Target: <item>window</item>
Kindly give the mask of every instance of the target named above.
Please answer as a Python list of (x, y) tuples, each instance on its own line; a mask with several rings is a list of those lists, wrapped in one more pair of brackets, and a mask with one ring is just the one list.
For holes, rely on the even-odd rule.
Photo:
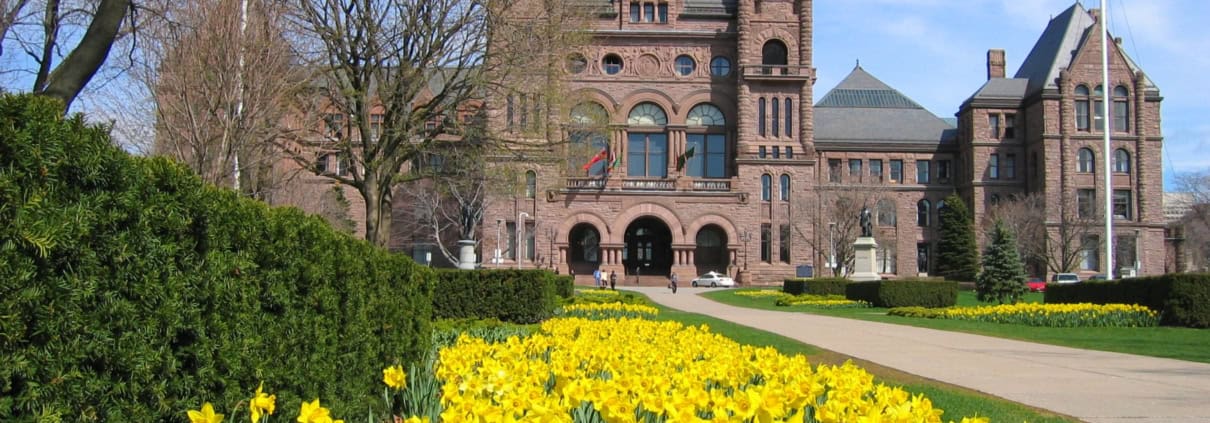
[(1003, 166), (1003, 173), (1004, 179), (1011, 180), (1015, 179), (1015, 171), (1016, 167), (1015, 158), (1015, 154), (1006, 154), (1004, 158)]
[(536, 250), (535, 246), (536, 236), (536, 229), (535, 222), (525, 222), (525, 238), (526, 248), (525, 255), (526, 259), (532, 262), (535, 260), (535, 254)]
[(760, 245), (761, 262), (771, 262), (771, 224), (761, 224)]
[(781, 150), (780, 146), (773, 146), (772, 149), (772, 158), (776, 159), (780, 159), (781, 154)]
[(621, 57), (615, 54), (607, 54), (602, 60), (602, 67), (604, 72), (609, 75), (614, 75), (619, 73), (623, 68), (623, 62)]
[(529, 116), (528, 95), (526, 94), (520, 94), (520, 100), (519, 104), (520, 108), (520, 112), (519, 126), (522, 131), (526, 130), (528, 123)]
[(776, 98), (771, 99), (771, 108), (772, 136), (775, 137), (779, 136), (780, 127), (779, 123), (781, 122), (780, 117), (779, 111), (780, 107), (780, 101)]
[(883, 167), (881, 159), (871, 159), (869, 164), (870, 170), (871, 182), (881, 182), (883, 175)]
[(661, 23), (667, 23), (668, 9), (668, 3), (662, 3), (657, 6), (658, 10), (658, 21)]
[(675, 60), (675, 69), (677, 73), (682, 76), (687, 76), (693, 73), (696, 68), (696, 63), (693, 58), (687, 55), (680, 55)]
[(1092, 97), (1093, 97), (1093, 124), (1095, 129), (1099, 131), (1104, 131), (1105, 120), (1104, 116), (1103, 89), (1101, 85), (1097, 85), (1094, 89)]
[(792, 120), (793, 115), (792, 108), (792, 100), (786, 97), (784, 111), (785, 115), (785, 127), (784, 134), (789, 137), (793, 136), (792, 135)]
[(999, 115), (995, 114), (988, 115), (988, 125), (989, 131), (988, 136), (992, 139), (998, 139), (1000, 131), (1000, 119)]
[(758, 149), (758, 157), (762, 159), (766, 158), (766, 147), (764, 146), (759, 146)]
[(1114, 172), (1121, 173), (1125, 173), (1129, 174), (1131, 166), (1130, 161), (1130, 153), (1123, 149), (1117, 149), (1114, 154)]
[(829, 182), (834, 183), (839, 183), (841, 180), (841, 159), (828, 159), (829, 178)]
[(1128, 91), (1125, 86), (1118, 86), (1114, 88), (1113, 97), (1113, 113), (1114, 119), (1112, 129), (1116, 132), (1129, 132), (1129, 126)]
[(347, 154), (342, 154), (338, 156), (336, 173), (341, 176), (345, 176), (349, 175), (352, 170), (352, 162), (351, 157)]
[(987, 174), (989, 179), (999, 179), (999, 154), (989, 154)]
[(532, 170), (528, 170), (525, 175), (525, 194), (526, 198), (535, 198), (536, 192), (536, 173)]
[(315, 170), (317, 173), (324, 174), (328, 172), (331, 154), (323, 154), (318, 156), (315, 162)]
[(1078, 167), (1077, 171), (1080, 173), (1090, 173), (1094, 172), (1095, 166), (1095, 162), (1093, 152), (1087, 148), (1081, 148), (1078, 152)]
[(1123, 219), (1128, 220), (1132, 219), (1132, 190), (1119, 190), (1115, 189), (1113, 192), (1113, 203), (1112, 207), (1113, 211), (1113, 215), (1115, 219)]
[(695, 150), (693, 155), (686, 160), (686, 175), (692, 177), (723, 178), (727, 177), (726, 170), (726, 136), (722, 134), (690, 134), (686, 136), (687, 149)]
[(655, 5), (652, 3), (644, 3), (643, 6), (643, 22), (647, 22), (649, 23), (654, 21), (655, 15)]
[(918, 184), (928, 184), (930, 177), (930, 162), (927, 160), (917, 160), (916, 163), (917, 176), (916, 177)]
[(896, 252), (894, 248), (890, 246), (879, 246), (877, 252), (877, 266), (880, 273), (892, 274), (897, 273), (896, 256)]
[(514, 96), (508, 95), (506, 102), (506, 119), (507, 129), (511, 132), (514, 128), (514, 113), (515, 115), (514, 106)]
[(726, 126), (725, 115), (715, 106), (707, 103), (703, 103), (695, 106), (690, 110), (687, 116), (686, 123), (689, 126)]
[(789, 224), (782, 223), (779, 228), (779, 258), (782, 263), (790, 263), (790, 235), (791, 233)]
[(1134, 236), (1121, 235), (1115, 237), (1114, 250), (1115, 248), (1114, 261), (1119, 270), (1115, 270), (1116, 273), (1123, 267), (1136, 267), (1138, 259), (1137, 254), (1137, 238)]
[(929, 244), (925, 243), (917, 243), (917, 253), (918, 273), (927, 273), (929, 270), (929, 253), (930, 251)]
[(1004, 138), (1010, 139), (1015, 138), (1016, 114), (1006, 114), (1004, 124)]
[(863, 174), (862, 169), (862, 159), (850, 159), (848, 164), (849, 170), (850, 180), (854, 182), (861, 182)]
[(771, 73), (773, 66), (784, 66), (787, 64), (788, 52), (786, 45), (779, 40), (769, 40), (764, 45), (762, 49), (762, 64), (765, 65), (765, 73)]
[(1099, 270), (1099, 261), (1100, 257), (1099, 248), (1100, 243), (1098, 237), (1093, 235), (1085, 236), (1081, 241), (1081, 270)]
[(779, 186), (780, 192), (780, 201), (790, 201), (791, 184), (791, 180), (789, 174), (784, 174), (780, 176), (780, 182)]
[(1089, 120), (1090, 110), (1090, 105), (1088, 97), (1089, 93), (1088, 87), (1084, 85), (1078, 85), (1075, 89), (1075, 95), (1078, 96), (1075, 101), (1075, 109), (1076, 129), (1082, 131), (1088, 131), (1090, 127)]
[(717, 77), (724, 77), (730, 75), (731, 62), (728, 58), (721, 56), (716, 56), (710, 61), (711, 71), (711, 75)]
[(370, 129), (371, 133), (370, 135), (373, 140), (377, 141), (382, 133), (383, 121), (383, 114), (376, 113), (370, 115)]
[(334, 113), (325, 114), (324, 121), (328, 136), (334, 138), (340, 138), (343, 134), (343, 129), (344, 119), (342, 114)]
[(903, 160), (890, 160), (890, 181), (893, 183), (897, 183), (902, 182), (902, 172)]
[(668, 158), (667, 134), (659, 133), (631, 132), (628, 136), (627, 167), (627, 176), (667, 177)]
[(640, 21), (640, 4), (637, 2), (630, 2), (630, 23), (636, 23)]
[(785, 150), (785, 155), (786, 159), (793, 159), (793, 147), (791, 146), (787, 146)]
[(763, 174), (761, 177), (761, 197), (762, 201), (771, 201), (772, 183), (772, 179), (771, 175), (767, 174)]
[(515, 260), (517, 256), (515, 256), (517, 236), (516, 223), (510, 220), (505, 226), (505, 230), (507, 234), (507, 239), (504, 250), (502, 254), (502, 257)]
[(887, 199), (882, 199), (877, 204), (877, 217), (878, 225), (883, 226), (896, 226), (897, 215), (896, 210), (893, 202)]
[(765, 136), (766, 132), (766, 120), (765, 116), (766, 110), (766, 99), (762, 97), (758, 99), (757, 121), (758, 131), (758, 136)]
[(576, 74), (582, 73), (587, 67), (587, 59), (581, 53), (574, 53), (569, 55), (566, 64), (566, 68), (569, 73)]
[(533, 117), (531, 130), (535, 131), (539, 130), (542, 121), (541, 117), (542, 109), (542, 101), (540, 95), (536, 94), (532, 94), (532, 109)]
[(951, 172), (950, 165), (951, 164), (950, 160), (938, 160), (937, 174), (939, 182), (943, 183), (947, 183), (949, 181)]
[(917, 220), (918, 226), (925, 227), (930, 226), (931, 206), (929, 200), (920, 200), (917, 205)]
[(1089, 219), (1094, 216), (1095, 198), (1095, 189), (1077, 189), (1077, 217), (1083, 219)]

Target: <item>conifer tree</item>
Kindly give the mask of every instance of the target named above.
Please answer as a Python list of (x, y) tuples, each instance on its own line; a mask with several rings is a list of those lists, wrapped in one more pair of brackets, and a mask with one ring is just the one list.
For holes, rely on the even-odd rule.
[(940, 238), (937, 247), (937, 272), (946, 279), (960, 281), (973, 281), (978, 273), (979, 261), (972, 216), (963, 200), (957, 194), (952, 194), (944, 200), (944, 206), (940, 212), (939, 225)]
[(1002, 220), (997, 220), (989, 238), (982, 260), (982, 270), (976, 279), (976, 291), (978, 300), (984, 302), (1015, 303), (1026, 293), (1025, 272), (1017, 251), (1014, 235), (1006, 226)]

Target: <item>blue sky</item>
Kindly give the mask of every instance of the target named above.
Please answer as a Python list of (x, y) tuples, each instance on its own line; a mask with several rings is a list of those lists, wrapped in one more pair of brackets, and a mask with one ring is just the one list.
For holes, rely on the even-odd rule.
[[(952, 117), (961, 103), (986, 81), (986, 51), (993, 47), (1007, 50), (1007, 75), (1013, 76), (1052, 17), (1074, 4), (1074, 0), (822, 0), (814, 2), (814, 60), (819, 74), (815, 89), (816, 101), (852, 70), (858, 60), (866, 71), (910, 97), (938, 116)], [(1111, 37), (1121, 37), (1126, 51), (1158, 86), (1164, 99), (1161, 107), (1164, 142), (1164, 175), (1166, 188), (1170, 190), (1173, 172), (1210, 170), (1210, 22), (1210, 0), (1113, 0), (1108, 3)], [(1100, 8), (1100, 1), (1084, 1), (1085, 8)]]

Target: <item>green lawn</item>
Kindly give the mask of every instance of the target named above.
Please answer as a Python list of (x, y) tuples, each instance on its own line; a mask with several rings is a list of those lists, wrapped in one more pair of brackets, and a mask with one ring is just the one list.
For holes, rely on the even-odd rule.
[[(755, 298), (736, 295), (735, 292), (756, 288), (742, 288), (738, 290), (720, 290), (702, 294), (707, 298), (734, 306), (783, 311), (795, 310), (808, 313), (954, 331), (1087, 349), (1127, 353), (1210, 363), (1210, 330), (1170, 327), (1126, 328), (1053, 328), (965, 321), (887, 316), (884, 308), (825, 309), (807, 306), (777, 307), (772, 298)], [(958, 306), (973, 306), (985, 304), (977, 302), (973, 292), (965, 291), (959, 293)], [(1042, 302), (1042, 293), (1031, 293), (1024, 299), (1028, 302)]]
[[(880, 382), (901, 387), (910, 392), (923, 394), (932, 401), (935, 406), (945, 411), (943, 421), (957, 421), (964, 417), (988, 417), (994, 422), (1072, 422), (1076, 420), (963, 388), (938, 382), (859, 360), (852, 360), (858, 365), (873, 373)], [(658, 320), (673, 320), (689, 325), (707, 324), (713, 332), (721, 334), (743, 344), (758, 346), (771, 346), (786, 354), (803, 354), (813, 363), (840, 364), (852, 358), (796, 341), (782, 336), (699, 314), (670, 309), (648, 301), (652, 305), (660, 309)]]

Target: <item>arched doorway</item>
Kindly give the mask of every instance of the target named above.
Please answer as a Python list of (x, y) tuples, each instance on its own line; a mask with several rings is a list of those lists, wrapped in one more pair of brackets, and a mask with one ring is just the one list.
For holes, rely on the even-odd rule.
[(593, 225), (586, 223), (580, 223), (572, 228), (569, 234), (568, 256), (566, 260), (570, 271), (574, 274), (589, 274), (599, 267), (600, 261), (600, 233)]
[(670, 274), (672, 259), (672, 236), (671, 231), (665, 223), (656, 217), (643, 217), (633, 221), (627, 228), (624, 236), (623, 263), (627, 275), (637, 274), (642, 275), (658, 275), (665, 276)]
[(696, 236), (695, 264), (696, 268), (696, 274), (700, 275), (710, 271), (727, 274), (729, 266), (728, 239), (725, 230), (716, 225), (707, 225), (701, 228)]

